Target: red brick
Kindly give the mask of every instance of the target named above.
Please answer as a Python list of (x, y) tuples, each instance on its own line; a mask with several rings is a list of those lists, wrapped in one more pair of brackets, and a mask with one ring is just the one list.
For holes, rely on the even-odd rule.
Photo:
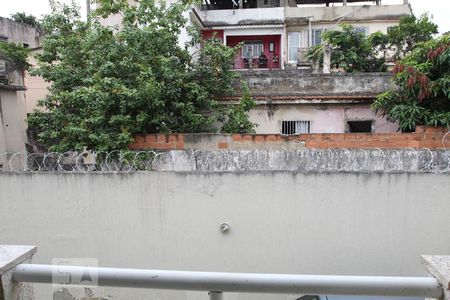
[(265, 136), (263, 135), (256, 135), (255, 138), (255, 142), (264, 142), (265, 140)]
[(179, 141), (175, 142), (175, 149), (180, 150), (184, 150), (185, 148), (185, 142), (183, 141)]
[(311, 134), (310, 136), (310, 140), (313, 141), (323, 141), (323, 135), (321, 134)]
[(304, 141), (310, 140), (311, 134), (299, 134), (298, 137), (299, 140)]
[(448, 132), (448, 129), (445, 127), (441, 127), (443, 126), (437, 127), (427, 126), (424, 128), (424, 132), (427, 133), (444, 133)]
[(228, 142), (219, 142), (218, 144), (218, 148), (221, 149), (228, 149)]
[(184, 136), (184, 134), (178, 134), (178, 141), (183, 142), (185, 141)]
[(322, 135), (322, 139), (326, 141), (328, 141), (332, 140), (331, 135), (332, 134), (327, 133), (323, 133)]
[(145, 139), (146, 140), (144, 135), (135, 135), (134, 138), (134, 143), (138, 144), (142, 144), (145, 143)]
[(241, 134), (233, 134), (232, 136), (232, 140), (235, 141), (242, 141), (243, 138)]
[(164, 144), (167, 140), (166, 139), (166, 135), (164, 134), (157, 134), (157, 142), (164, 142)]
[(348, 141), (352, 141), (356, 140), (356, 134), (354, 133), (347, 133), (343, 135), (343, 140)]
[(244, 141), (252, 141), (253, 140), (253, 136), (251, 135), (244, 135), (243, 138)]
[(152, 143), (156, 142), (156, 135), (154, 134), (148, 134), (145, 136), (146, 142), (147, 143)]
[(156, 150), (157, 149), (164, 150), (170, 150), (175, 149), (175, 143), (159, 143), (158, 142)]
[(436, 149), (440, 149), (444, 148), (441, 141), (419, 141), (418, 144), (418, 148), (425, 148)]
[(424, 133), (425, 131), (426, 126), (425, 126), (419, 125), (421, 126), (416, 126), (415, 131), (417, 133)]
[(140, 144), (134, 143), (133, 144), (129, 144), (128, 147), (128, 149), (133, 150), (138, 150), (143, 148), (140, 147), (144, 144)]
[(277, 136), (275, 135), (267, 135), (266, 137), (266, 141), (271, 142), (277, 141)]
[(168, 135), (168, 142), (174, 142), (178, 141), (178, 139), (177, 135), (173, 134), (169, 134), (171, 135)]
[(340, 141), (344, 140), (344, 134), (342, 133), (332, 133), (328, 134), (328, 135), (330, 139), (330, 140), (335, 141)]

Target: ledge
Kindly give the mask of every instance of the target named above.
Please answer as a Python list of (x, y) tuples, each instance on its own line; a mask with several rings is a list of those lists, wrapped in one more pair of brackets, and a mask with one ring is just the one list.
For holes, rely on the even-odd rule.
[(37, 251), (37, 246), (30, 246), (8, 245), (0, 245), (0, 275), (4, 274), (19, 264), (25, 261), (30, 259)]
[(20, 91), (24, 91), (27, 89), (23, 86), (9, 85), (0, 84), (0, 90), (13, 90)]

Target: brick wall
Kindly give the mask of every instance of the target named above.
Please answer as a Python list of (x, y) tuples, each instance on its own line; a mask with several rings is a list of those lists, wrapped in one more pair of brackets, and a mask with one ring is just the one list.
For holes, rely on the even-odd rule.
[[(421, 148), (440, 149), (444, 148), (442, 142), (444, 135), (448, 132), (448, 128), (438, 127), (430, 127), (418, 126), (415, 133), (337, 133), (307, 134), (293, 135), (289, 136), (274, 134), (158, 134), (136, 135), (134, 143), (128, 147), (133, 150), (145, 150), (149, 149), (160, 150), (186, 150), (190, 149), (211, 150), (275, 149), (324, 148)], [(447, 135), (445, 142), (446, 147), (450, 149), (450, 135)]]

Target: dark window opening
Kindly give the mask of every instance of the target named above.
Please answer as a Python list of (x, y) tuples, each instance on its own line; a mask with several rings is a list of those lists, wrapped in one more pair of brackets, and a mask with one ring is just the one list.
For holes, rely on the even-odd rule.
[(310, 121), (282, 121), (282, 128), (281, 133), (287, 135), (299, 134), (304, 133), (310, 133)]
[(349, 121), (347, 122), (348, 132), (351, 133), (371, 133), (372, 131), (372, 121)]

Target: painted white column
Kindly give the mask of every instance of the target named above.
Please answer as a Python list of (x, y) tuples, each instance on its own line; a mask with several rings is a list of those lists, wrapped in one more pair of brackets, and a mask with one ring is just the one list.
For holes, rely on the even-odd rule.
[(324, 45), (323, 50), (324, 57), (323, 58), (323, 73), (326, 74), (330, 74), (331, 72), (331, 46), (329, 45)]
[(279, 63), (281, 69), (285, 69), (286, 57), (286, 53), (287, 35), (287, 30), (285, 26), (281, 35), (281, 37), (280, 44), (281, 42), (280, 49)]

